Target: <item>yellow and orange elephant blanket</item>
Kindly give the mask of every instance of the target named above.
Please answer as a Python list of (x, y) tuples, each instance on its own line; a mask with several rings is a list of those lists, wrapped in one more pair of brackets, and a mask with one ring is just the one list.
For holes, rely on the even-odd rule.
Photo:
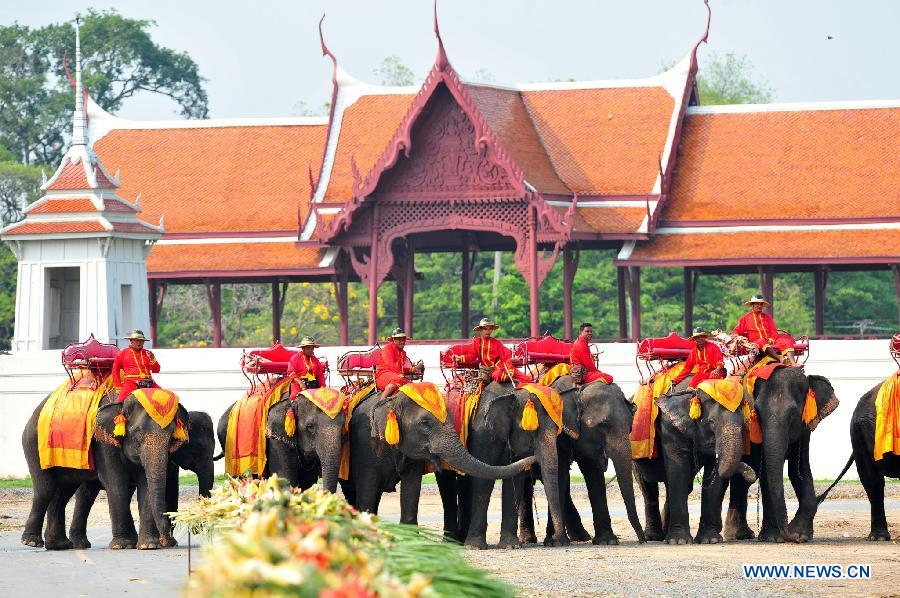
[(300, 394), (317, 407), (331, 419), (334, 420), (344, 407), (345, 397), (339, 390), (327, 387), (303, 390)]
[(272, 405), (278, 401), (289, 388), (292, 381), (288, 376), (270, 384), (262, 384), (244, 396), (232, 407), (228, 420), (225, 451), (225, 472), (232, 476), (239, 476), (249, 471), (252, 475), (263, 475), (266, 465), (266, 433), (268, 412)]
[(75, 375), (75, 384), (67, 380), (51, 393), (40, 412), (38, 420), (38, 450), (41, 469), (64, 467), (89, 470), (93, 470), (93, 459), (91, 444), (100, 401), (112, 388), (111, 375), (98, 380), (89, 370), (78, 370)]
[(659, 409), (656, 403), (657, 398), (667, 393), (671, 388), (673, 379), (681, 373), (685, 366), (685, 362), (679, 362), (660, 372), (651, 380), (639, 386), (634, 398), (634, 403), (637, 408), (633, 418), (632, 429), (630, 438), (633, 458), (654, 458), (658, 456), (658, 450), (655, 433), (655, 423)]
[(563, 408), (563, 402), (561, 397), (556, 390), (548, 386), (527, 383), (520, 386), (538, 398), (544, 408), (557, 427), (557, 436), (562, 432), (563, 424), (562, 420)]
[(875, 398), (876, 424), (874, 442), (874, 460), (881, 460), (886, 453), (900, 455), (900, 370), (882, 383)]
[(176, 394), (168, 390), (160, 388), (150, 388), (146, 389), (140, 388), (133, 391), (131, 394), (142, 406), (154, 422), (162, 428), (167, 427), (176, 416), (179, 405), (179, 399)]

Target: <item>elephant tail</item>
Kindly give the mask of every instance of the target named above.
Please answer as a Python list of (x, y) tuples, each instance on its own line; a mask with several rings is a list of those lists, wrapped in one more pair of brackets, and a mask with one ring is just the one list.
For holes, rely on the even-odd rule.
[(213, 461), (217, 461), (222, 459), (224, 456), (224, 450), (217, 455), (213, 457)]
[(817, 504), (821, 504), (826, 498), (828, 494), (838, 483), (846, 473), (848, 471), (854, 460), (854, 456), (852, 453), (844, 468), (835, 481), (821, 494), (817, 496)]

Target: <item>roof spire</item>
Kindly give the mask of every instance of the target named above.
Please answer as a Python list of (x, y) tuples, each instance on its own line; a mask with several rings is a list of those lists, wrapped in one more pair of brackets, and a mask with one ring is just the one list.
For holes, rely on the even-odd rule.
[(439, 29), (437, 10), (437, 0), (434, 0), (434, 30), (438, 43), (438, 51), (436, 59), (436, 65), (439, 70), (443, 70), (449, 65), (449, 61), (445, 51)]
[(697, 51), (701, 43), (708, 43), (708, 38), (711, 20), (711, 8), (709, 4), (709, 0), (703, 0), (708, 12), (705, 31), (703, 35), (696, 43), (692, 51), (692, 66), (695, 70), (697, 66)]
[(323, 56), (327, 56), (333, 61), (333, 83), (336, 84), (337, 78), (337, 69), (338, 63), (336, 57), (330, 50), (325, 43), (322, 25), (326, 15), (323, 13), (318, 25), (321, 47)]
[(72, 145), (86, 145), (86, 131), (87, 127), (82, 79), (81, 62), (80, 29), (80, 15), (76, 15), (75, 22), (75, 108), (73, 118), (73, 130)]

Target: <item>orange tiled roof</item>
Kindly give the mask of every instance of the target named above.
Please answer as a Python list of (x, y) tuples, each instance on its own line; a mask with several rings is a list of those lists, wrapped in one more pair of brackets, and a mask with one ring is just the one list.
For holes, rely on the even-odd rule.
[(641, 225), (648, 216), (646, 205), (635, 202), (635, 207), (576, 207), (576, 231), (585, 232), (610, 233), (637, 233)]
[(897, 156), (900, 151), (900, 108), (808, 110), (738, 113), (688, 114), (683, 125), (681, 146), (671, 191), (662, 215), (663, 221), (746, 220), (766, 219), (857, 218), (900, 217), (900, 171), (897, 167)]
[(109, 169), (122, 171), (120, 195), (131, 200), (142, 195), (142, 209), (145, 213), (164, 214), (166, 233), (205, 233), (240, 231), (295, 231), (298, 225), (298, 208), (302, 219), (307, 216), (310, 193), (308, 164), (316, 174), (320, 167), (325, 140), (326, 125), (281, 125), (277, 126), (240, 126), (203, 128), (115, 129), (97, 141), (94, 149)]
[(662, 87), (637, 87), (633, 88), (613, 88), (522, 91), (522, 97), (536, 129), (556, 172), (568, 187), (579, 194), (644, 195), (652, 192), (659, 170), (659, 160), (664, 151), (675, 104), (671, 95)]
[(95, 205), (90, 199), (84, 198), (78, 198), (76, 199), (51, 199), (44, 202), (30, 210), (28, 214), (70, 213), (83, 212), (97, 212)]
[[(24, 221), (19, 225), (5, 232), (3, 237), (15, 235), (52, 234), (106, 232), (106, 230), (99, 221), (92, 221), (54, 222), (29, 221), (29, 222)], [(147, 230), (142, 228), (142, 233)]]
[(202, 272), (214, 273), (218, 271), (236, 272), (243, 271), (265, 271), (270, 270), (280, 272), (316, 268), (321, 260), (323, 250), (313, 246), (298, 246), (292, 242), (278, 243), (236, 243), (180, 245), (176, 244), (155, 244), (148, 257), (147, 264), (148, 273), (154, 274)]
[(58, 178), (46, 189), (51, 190), (76, 190), (87, 189), (91, 187), (88, 181), (83, 165), (80, 163), (75, 163), (65, 157), (66, 163)]
[(887, 230), (844, 229), (825, 231), (795, 231), (786, 236), (769, 232), (712, 233), (700, 234), (657, 234), (648, 241), (638, 243), (628, 259), (621, 262), (633, 265), (678, 265), (759, 264), (768, 261), (791, 263), (838, 263), (843, 260), (863, 262), (879, 262), (895, 263), (900, 261), (900, 246), (897, 242), (900, 230)]
[(366, 177), (387, 146), (408, 110), (415, 95), (411, 94), (365, 95), (344, 111), (339, 135), (338, 143), (324, 202), (341, 203), (350, 199), (353, 194), (353, 178), (351, 161), (355, 160), (361, 176)]

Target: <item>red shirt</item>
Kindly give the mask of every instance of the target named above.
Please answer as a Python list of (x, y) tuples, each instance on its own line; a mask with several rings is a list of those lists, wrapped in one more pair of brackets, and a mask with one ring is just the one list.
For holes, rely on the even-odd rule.
[(579, 336), (574, 342), (570, 354), (570, 363), (573, 365), (580, 365), (584, 367), (586, 372), (599, 371), (593, 359), (588, 342)]
[(152, 378), (152, 373), (160, 372), (160, 365), (148, 350), (128, 347), (119, 351), (115, 358), (112, 370), (113, 383), (117, 389), (121, 389), (126, 381), (133, 382), (140, 380)]
[(776, 326), (772, 317), (765, 313), (756, 313), (751, 311), (740, 318), (739, 322), (732, 332), (743, 336), (750, 341), (755, 343), (762, 339), (768, 343), (772, 343), (778, 334)]
[(475, 337), (470, 346), (466, 348), (465, 354), (471, 359), (476, 359), (483, 366), (491, 368), (495, 368), (504, 364), (508, 365), (512, 355), (510, 350), (498, 340), (491, 337), (486, 338), (480, 337)]
[(391, 372), (401, 375), (410, 370), (407, 367), (407, 356), (405, 351), (397, 347), (394, 343), (390, 343), (381, 349), (376, 367), (376, 373)]
[(708, 374), (724, 365), (724, 360), (721, 351), (718, 346), (710, 342), (706, 342), (702, 349), (695, 345), (691, 352), (681, 373), (677, 378), (673, 380), (673, 384), (677, 384), (692, 373), (695, 367), (697, 368), (697, 374)]
[(295, 378), (310, 380), (314, 379), (318, 381), (319, 387), (325, 387), (325, 368), (321, 361), (315, 356), (307, 357), (302, 351), (289, 359), (287, 374)]

